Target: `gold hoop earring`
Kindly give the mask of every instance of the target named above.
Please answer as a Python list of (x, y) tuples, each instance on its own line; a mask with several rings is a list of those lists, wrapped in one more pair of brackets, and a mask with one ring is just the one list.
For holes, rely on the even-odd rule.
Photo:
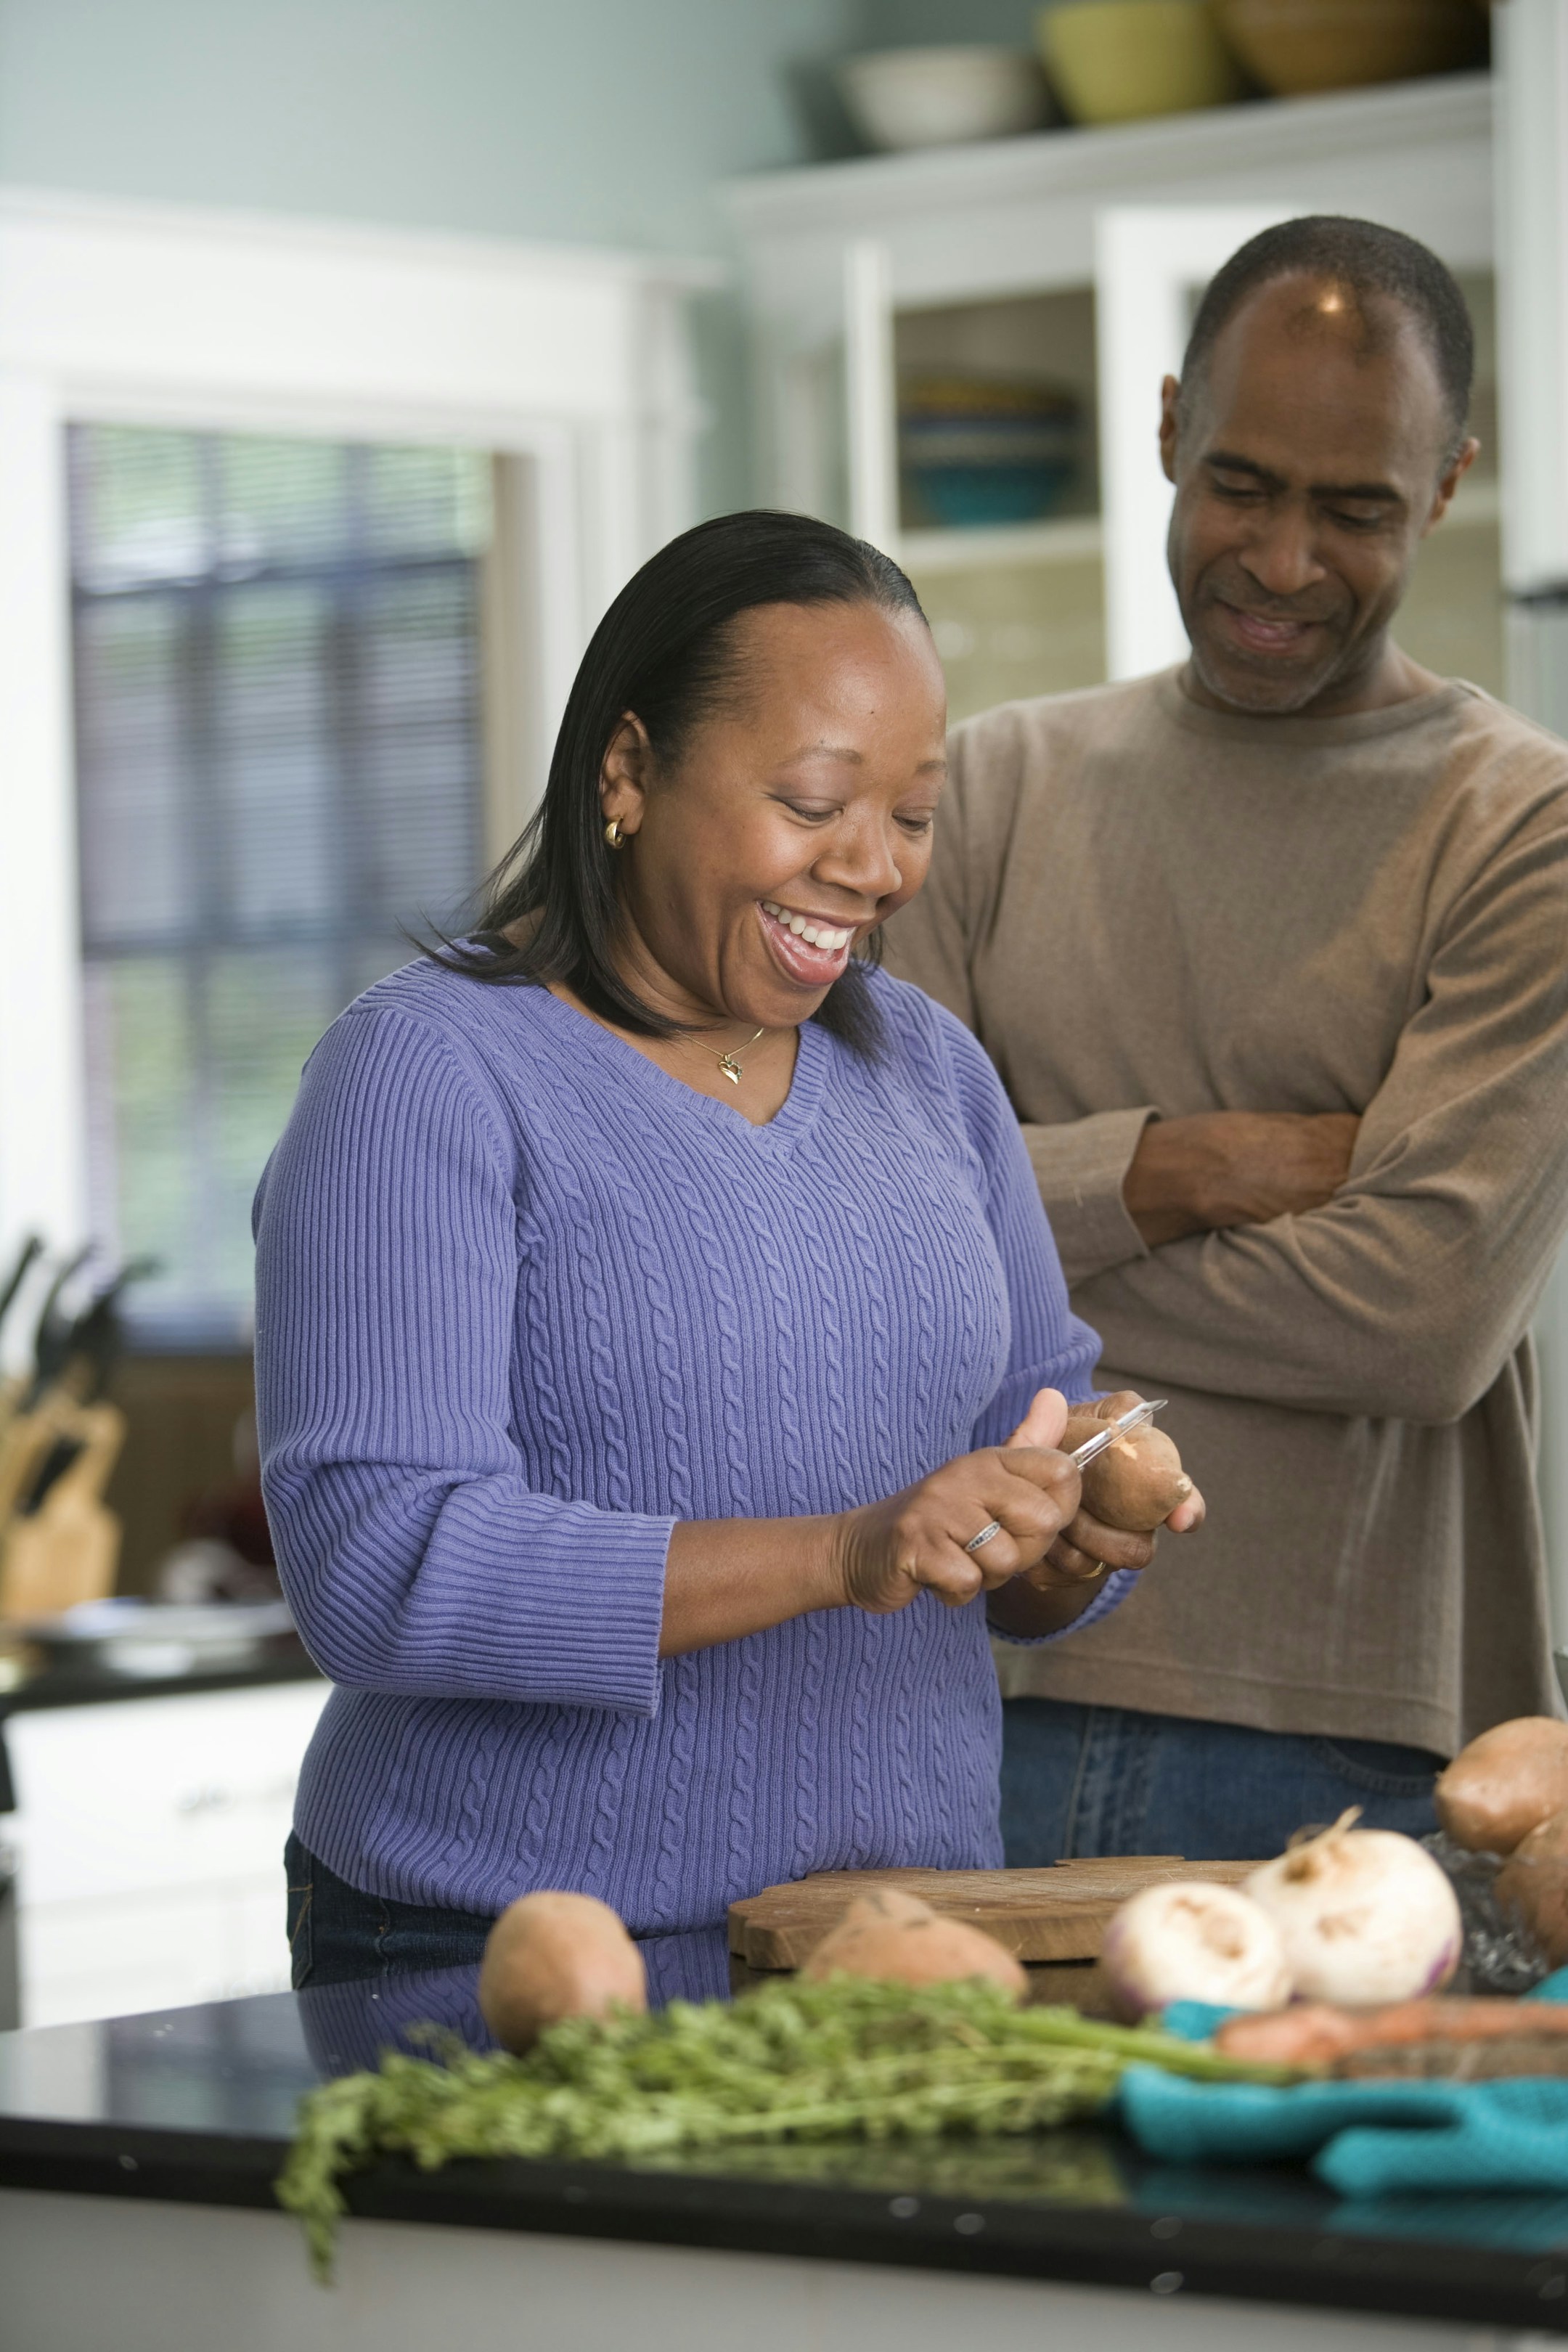
[(613, 818), (604, 826), (604, 837), (608, 846), (614, 851), (623, 847), (626, 837), (624, 833), (619, 820)]

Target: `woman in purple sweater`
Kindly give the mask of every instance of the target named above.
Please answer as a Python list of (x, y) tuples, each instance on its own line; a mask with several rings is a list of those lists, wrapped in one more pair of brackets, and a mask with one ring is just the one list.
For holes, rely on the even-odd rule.
[(310, 1651), (336, 1685), (304, 1765), (289, 1859), (295, 1981), (319, 1982), (476, 1958), (494, 1914), (525, 1890), (570, 1887), (603, 1897), (643, 1937), (714, 1926), (735, 1897), (814, 1870), (998, 1864), (999, 1703), (986, 1634), (1047, 1639), (1108, 1612), (1152, 1545), (1085, 1517), (1061, 1439), (1067, 1398), (1088, 1396), (1098, 1341), (1072, 1315), (1016, 1122), (981, 1046), (928, 998), (874, 970), (876, 930), (923, 880), (943, 771), (943, 679), (912, 588), (878, 551), (804, 517), (745, 514), (706, 524), (668, 546), (620, 593), (592, 640), (567, 706), (540, 816), (495, 877), (475, 936), (373, 986), (325, 1034), (258, 1194), (257, 1353), (266, 1498), (288, 1594)]

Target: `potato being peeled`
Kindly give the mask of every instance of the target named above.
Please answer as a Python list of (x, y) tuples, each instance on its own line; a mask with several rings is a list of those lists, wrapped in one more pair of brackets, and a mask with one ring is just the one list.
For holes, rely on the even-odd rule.
[(853, 1901), (837, 1924), (810, 1955), (800, 1972), (807, 1979), (819, 1980), (842, 1973), (916, 1986), (985, 1977), (1023, 2001), (1029, 1983), (1022, 1964), (990, 1936), (961, 1921), (943, 1916), (920, 1898), (893, 1888), (876, 1888)]
[[(1193, 1492), (1193, 1481), (1184, 1472), (1178, 1449), (1165, 1433), (1148, 1423), (1119, 1439), (1088, 1465), (1082, 1472), (1082, 1507), (1104, 1525), (1130, 1532), (1152, 1533)], [(1061, 1446), (1069, 1453), (1099, 1433), (1129, 1406), (1127, 1398), (1102, 1400), (1098, 1409), (1078, 1408), (1070, 1415)]]
[(644, 2013), (648, 2006), (643, 1958), (616, 1912), (595, 1898), (571, 1893), (540, 1892), (519, 1898), (499, 1916), (487, 1940), (479, 1975), (479, 2003), (486, 2023), (507, 2050), (524, 2052), (548, 2026), (571, 2016), (605, 2017), (616, 2007)]
[(1496, 1725), (1471, 1741), (1437, 1778), (1434, 1794), (1439, 1825), (1455, 1843), (1470, 1851), (1511, 1854), (1529, 1832), (1568, 1804), (1568, 1724), (1551, 1717), (1524, 1717)]

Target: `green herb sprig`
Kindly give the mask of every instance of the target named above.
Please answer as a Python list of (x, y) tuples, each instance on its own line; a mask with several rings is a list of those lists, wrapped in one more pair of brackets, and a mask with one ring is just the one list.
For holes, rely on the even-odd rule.
[(657, 2015), (567, 2021), (549, 2030), (527, 2057), (474, 2053), (431, 2028), (435, 2062), (388, 2052), (378, 2069), (325, 2084), (302, 2100), (297, 2137), (276, 2193), (304, 2221), (316, 2274), (329, 2276), (346, 2175), (386, 2154), (405, 2153), (426, 2170), (459, 2157), (647, 2158), (686, 2149), (791, 2139), (934, 2140), (949, 2135), (1026, 2135), (1104, 2108), (1126, 2063), (1141, 2059), (1191, 2076), (1229, 2079), (1289, 2080), (1284, 2070), (1244, 2066), (1160, 2032), (1098, 2023), (1068, 2008), (1016, 2008), (1004, 1991), (981, 1979), (920, 1989), (840, 1976), (820, 1985), (785, 1978), (729, 2002), (673, 2002)]

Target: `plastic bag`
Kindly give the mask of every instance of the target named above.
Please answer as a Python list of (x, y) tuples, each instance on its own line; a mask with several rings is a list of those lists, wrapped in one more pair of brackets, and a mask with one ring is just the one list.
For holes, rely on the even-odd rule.
[(1495, 1853), (1466, 1850), (1440, 1831), (1421, 1841), (1450, 1878), (1460, 1906), (1464, 1932), (1464, 1951), (1460, 1972), (1450, 1990), (1510, 1996), (1522, 1995), (1547, 1978), (1552, 1965), (1535, 1940), (1497, 1901), (1496, 1882), (1506, 1858)]

